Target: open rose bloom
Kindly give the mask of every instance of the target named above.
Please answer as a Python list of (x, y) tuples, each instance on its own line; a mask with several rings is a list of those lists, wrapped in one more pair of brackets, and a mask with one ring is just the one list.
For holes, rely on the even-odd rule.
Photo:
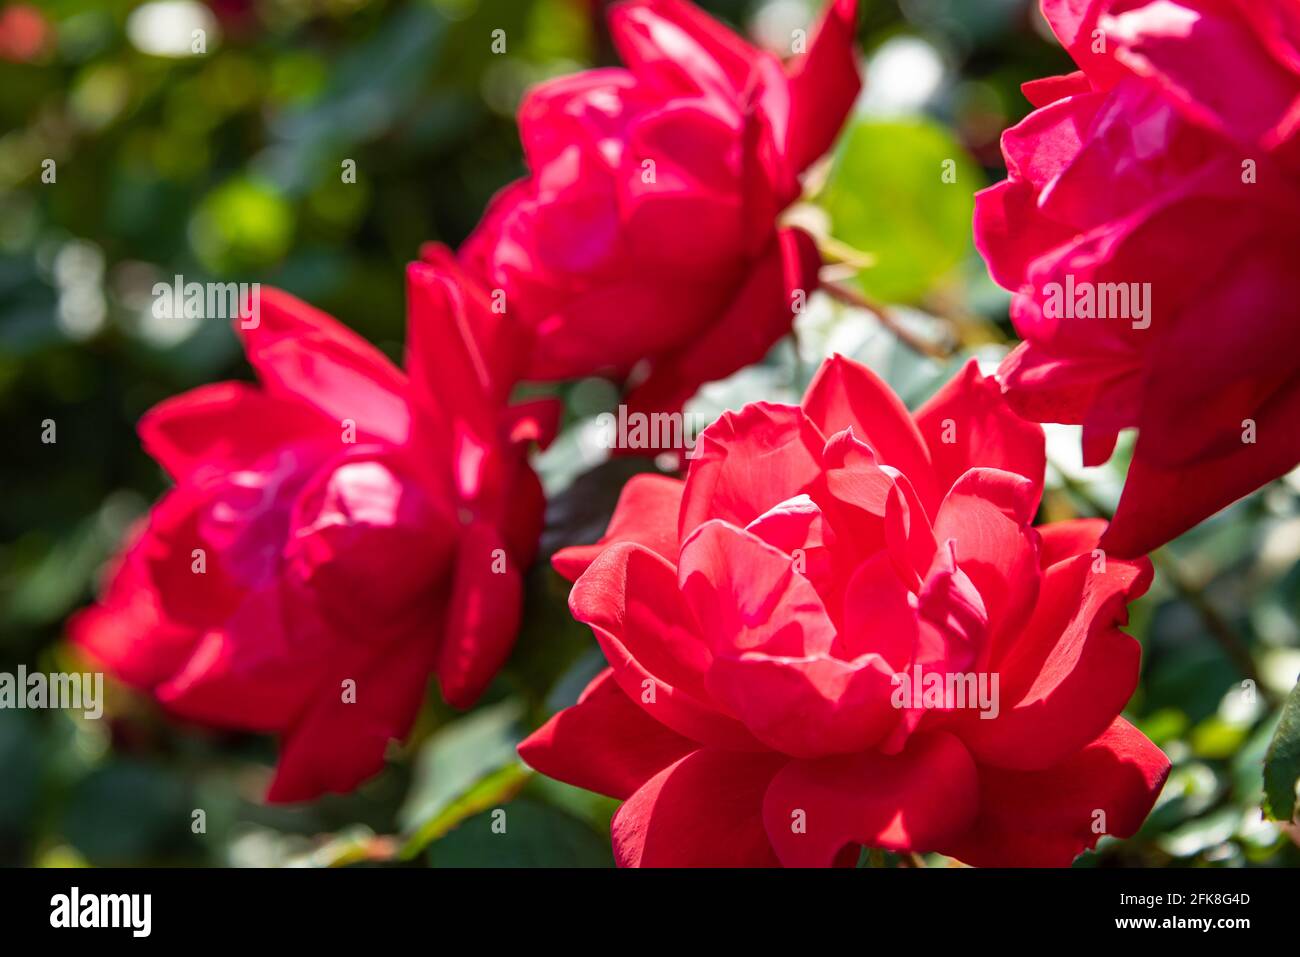
[[(1145, 591), (1152, 575), (1147, 560), (1121, 561), (1095, 553), (1101, 522), (1081, 521), (1034, 527), (1045, 471), (1043, 431), (1016, 416), (973, 362), (912, 417), (893, 393), (865, 367), (838, 357), (824, 364), (800, 407), (758, 403), (725, 415), (704, 432), (687, 478), (639, 477), (628, 483), (603, 541), (558, 553), (555, 567), (576, 581), (569, 604), (577, 619), (590, 625), (609, 663), (576, 704), (554, 717), (519, 748), (526, 763), (555, 778), (624, 800), (611, 825), (615, 854), (621, 865), (827, 866), (855, 862), (859, 847), (944, 852), (972, 865), (1065, 865), (1105, 833), (1128, 837), (1146, 818), (1170, 768), (1166, 757), (1119, 714), (1137, 685), (1140, 647), (1122, 631), (1128, 602)], [(927, 676), (968, 678), (990, 695), (918, 694)], [(901, 676), (923, 678), (909, 693)]]
[(629, 0), (611, 7), (610, 30), (626, 68), (596, 69), (550, 81), (529, 92), (519, 111), (520, 136), (531, 175), (500, 192), (459, 254), (486, 288), (500, 291), (505, 309), (536, 341), (526, 377), (545, 381), (596, 374), (635, 379), (630, 404), (647, 408), (675, 408), (700, 386), (760, 359), (789, 328), (800, 302), (817, 286), (818, 253), (808, 233), (779, 226), (777, 217), (800, 193), (799, 175), (830, 148), (861, 87), (852, 49), (857, 0), (832, 0), (809, 38), (799, 38), (790, 63), (754, 48), (685, 0)]
[(1100, 464), (1110, 456), (1120, 429), (1138, 428), (1136, 451), (1113, 524), (1101, 541), (1108, 551), (1129, 556), (1147, 552), (1300, 463), (1300, 133), (1300, 5), (1293, 0), (1042, 0), (1048, 22), (1081, 69), (1074, 74), (1031, 82), (1024, 91), (1037, 109), (1002, 137), (1010, 178), (977, 197), (975, 236), (996, 281), (1016, 293), (1012, 315), (1023, 341), (999, 372), (1014, 408), (1036, 421), (1082, 424), (1085, 464)]
[(382, 768), (386, 746), (409, 731), (434, 673), (448, 702), (468, 707), (508, 655), (520, 615), (521, 572), (532, 557), (541, 522), (543, 496), (525, 458), (528, 442), (548, 437), (547, 406), (507, 406), (517, 354), (484, 293), (453, 273), (419, 263), (408, 270), (409, 334), (407, 372), (323, 313), (275, 290), (262, 294), (259, 323), (244, 332), (244, 346), (261, 384), (225, 383), (200, 388), (153, 408), (139, 425), (145, 447), (175, 481), (121, 557), (99, 604), (74, 619), (74, 641), (124, 681), (151, 692), (171, 714), (203, 724), (279, 734), (284, 741), (269, 800), (294, 801), (352, 788)]

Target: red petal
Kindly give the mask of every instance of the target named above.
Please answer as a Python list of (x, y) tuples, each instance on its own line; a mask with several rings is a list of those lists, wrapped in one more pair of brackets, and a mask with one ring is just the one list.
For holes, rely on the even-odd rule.
[(198, 388), (169, 399), (150, 409), (137, 426), (145, 451), (161, 464), (178, 483), (204, 468), (217, 473), (249, 468), (264, 456), (284, 446), (309, 441), (339, 441), (339, 431), (329, 421), (295, 403), (273, 398), (253, 386), (234, 382), (224, 382)]
[[(251, 595), (221, 628), (205, 633), (184, 666), (154, 690), (158, 701), (174, 716), (210, 725), (267, 732), (282, 731), (293, 722), (320, 689), (323, 664), (332, 649), (326, 641), (315, 642), (309, 654), (302, 653), (303, 608), (285, 606), (280, 588), (270, 587)], [(296, 635), (285, 634), (284, 622), (295, 619)]]
[(703, 383), (723, 378), (745, 366), (760, 361), (781, 337), (790, 332), (799, 300), (806, 300), (818, 287), (818, 270), (822, 260), (810, 235), (798, 229), (783, 229), (776, 234), (764, 253), (751, 266), (743, 282), (725, 306), (725, 311), (707, 324), (681, 348), (657, 359), (649, 378), (631, 393), (627, 401), (630, 410), (651, 411), (674, 408), (692, 396)]
[[(191, 655), (204, 626), (175, 618), (164, 608), (151, 566), (160, 549), (169, 554), (173, 548), (157, 540), (157, 528), (191, 521), (193, 500), (186, 492), (174, 491), (164, 496), (146, 521), (141, 522), (110, 573), (98, 604), (73, 616), (67, 625), (71, 641), (129, 685), (147, 690), (174, 674)], [(191, 561), (189, 549), (177, 556), (184, 559), (187, 572)]]
[(556, 714), (518, 746), (520, 756), (530, 767), (559, 781), (624, 800), (660, 771), (698, 748), (697, 744), (661, 725), (628, 699), (613, 677), (611, 669), (606, 669), (589, 684), (576, 704)]
[(977, 659), (981, 650), (987, 646), (989, 633), (989, 618), (982, 597), (967, 574), (957, 563), (955, 542), (950, 539), (936, 551), (933, 562), (922, 583), (917, 598), (920, 629), (913, 662), (924, 670), (949, 674), (965, 672)]
[[(728, 308), (735, 292), (731, 286), (713, 279), (668, 282), (639, 273), (625, 278), (597, 282), (590, 289), (562, 300), (538, 322), (537, 344), (527, 378), (546, 381), (597, 374), (625, 377), (645, 357), (673, 354), (693, 337), (701, 336)], [(619, 316), (618, 322), (610, 322), (610, 316)]]
[(1081, 554), (1090, 553), (1098, 547), (1098, 542), (1107, 525), (1104, 519), (1086, 518), (1053, 523), (1037, 527), (1040, 537), (1040, 566), (1045, 569), (1057, 563)]
[(828, 651), (836, 634), (821, 599), (809, 580), (794, 570), (791, 557), (744, 530), (714, 519), (698, 527), (683, 544), (677, 570), (680, 591), (699, 625), (699, 633), (716, 655), (732, 655), (752, 651), (791, 656), (814, 655)]
[(980, 767), (980, 814), (968, 831), (944, 848), (943, 852), (972, 865), (993, 867), (1066, 866), (1082, 851), (1095, 846), (1102, 833), (1128, 838), (1140, 827), (1158, 797), (1171, 765), (1165, 755), (1122, 718), (1116, 718), (1096, 740), (1055, 766), (1039, 771), (1012, 771)]
[(1152, 577), (1150, 562), (1130, 563), (1108, 558), (1103, 571), (1095, 571), (1092, 555), (1081, 555), (1046, 570), (1034, 615), (1000, 661), (992, 661), (988, 666), (1000, 675), (1000, 714), (992, 720), (975, 715), (965, 717), (958, 732), (981, 763), (1011, 769), (1038, 770), (1059, 763), (1103, 731), (1126, 704), (1138, 682), (1140, 650), (1137, 641), (1119, 629), (1127, 620), (1127, 603), (1144, 593)]
[[(161, 616), (174, 624), (192, 626), (202, 631), (220, 625), (238, 606), (246, 594), (243, 577), (237, 571), (224, 566), (219, 548), (203, 533), (211, 529), (207, 520), (214, 504), (205, 492), (184, 484), (172, 490), (153, 507), (144, 530), (132, 548), (125, 564), (133, 587), (149, 590)], [(279, 542), (259, 541), (256, 547), (276, 552)], [(202, 574), (195, 571), (196, 551), (204, 552)], [(259, 583), (269, 580), (270, 576), (256, 576)]]
[[(737, 273), (737, 256), (754, 237), (745, 235), (744, 198), (737, 189), (737, 151), (744, 132), (736, 118), (734, 108), (704, 98), (674, 99), (655, 105), (628, 127), (621, 176), (617, 179), (620, 226), (627, 254), (649, 274), (718, 281)], [(653, 162), (655, 175), (647, 178), (642, 163)], [(764, 228), (771, 230), (770, 218)]]
[(735, 100), (745, 87), (758, 52), (730, 30), (698, 8), (681, 0), (634, 0), (614, 7), (610, 13), (610, 31), (619, 54), (638, 79), (670, 95), (706, 93)]
[(1076, 71), (1065, 75), (1041, 78), (1024, 83), (1021, 88), (1024, 95), (1035, 108), (1045, 107), (1061, 99), (1091, 92), (1092, 88), (1086, 74), (1082, 71)]
[[(625, 139), (630, 124), (656, 103), (655, 97), (627, 70), (613, 67), (592, 69), (551, 78), (532, 87), (525, 94), (518, 111), (519, 134), (529, 169), (539, 174), (551, 163), (562, 163), (565, 151), (577, 146), (585, 152), (595, 151), (598, 157), (602, 142)], [(481, 224), (491, 230), (497, 225), (492, 221), (501, 210), (490, 210)]]
[(1098, 54), (1092, 52), (1099, 19), (1106, 6), (1105, 0), (1042, 0), (1042, 11), (1054, 33), (1078, 65), (1083, 68), (1094, 81), (1112, 82), (1124, 73), (1123, 69), (1114, 63), (1110, 52)]
[(706, 646), (694, 632), (694, 624), (679, 592), (674, 567), (648, 549), (634, 543), (618, 543), (604, 550), (573, 587), (569, 604), (575, 619), (591, 626), (622, 690), (654, 719), (682, 735), (707, 745), (757, 751), (760, 746), (738, 721), (722, 714), (711, 704), (703, 679), (711, 657)]
[(778, 864), (763, 828), (763, 794), (785, 759), (768, 753), (746, 754), (703, 748), (677, 761), (644, 784), (616, 813), (610, 826), (615, 858), (620, 867), (772, 867)]
[(916, 599), (899, 577), (889, 556), (881, 553), (861, 564), (849, 579), (844, 593), (843, 626), (837, 638), (833, 653), (841, 659), (850, 660), (867, 653), (880, 654), (895, 671), (902, 671), (911, 663), (918, 635), (918, 612)]
[(498, 530), (493, 525), (478, 522), (462, 530), (452, 586), (452, 596), (437, 666), (438, 677), (444, 698), (455, 707), (468, 708), (474, 703), (506, 660), (513, 645), (520, 621), (522, 598), (522, 571), (510, 555)]
[(826, 361), (817, 372), (802, 402), (803, 409), (824, 435), (829, 436), (851, 427), (856, 437), (871, 447), (880, 463), (895, 467), (909, 479), (928, 512), (933, 515), (943, 492), (936, 486), (930, 456), (911, 416), (897, 395), (867, 367), (836, 354)]
[(832, 553), (840, 562), (855, 565), (887, 549), (905, 583), (913, 587), (930, 564), (936, 545), (929, 518), (908, 478), (891, 466), (880, 466), (873, 450), (854, 435), (850, 427), (828, 440), (823, 453), (825, 472), (814, 493), (829, 519), (839, 547)]
[(1117, 365), (1110, 356), (1081, 355), (1065, 357), (1053, 355), (1037, 343), (1021, 342), (1001, 363), (997, 375), (1003, 386), (1008, 404), (1020, 415), (1030, 421), (1072, 424), (1082, 424), (1089, 415), (1099, 397), (1111, 392), (1117, 372)]
[(1017, 637), (1034, 607), (1039, 587), (1039, 536), (1032, 526), (1039, 491), (1030, 481), (1017, 473), (975, 467), (956, 481), (936, 516), (934, 535), (939, 541), (953, 540), (957, 562), (976, 587), (987, 610), (993, 644)]
[(996, 378), (982, 376), (975, 360), (970, 360), (963, 370), (917, 411), (916, 423), (928, 446), (940, 488), (945, 492), (971, 468), (991, 468), (1022, 475), (1033, 484), (1028, 508), (1031, 517), (1041, 495), (1046, 470), (1045, 437), (1041, 427), (1018, 416), (1005, 401)]
[(575, 581), (605, 548), (617, 542), (633, 542), (643, 545), (671, 562), (676, 562), (678, 550), (677, 526), (684, 485), (683, 481), (670, 477), (651, 474), (639, 474), (632, 477), (623, 487), (606, 532), (598, 542), (590, 545), (574, 546), (559, 551), (552, 557), (552, 563), (558, 573), (570, 581)]
[(1026, 283), (1030, 266), (1038, 257), (1075, 237), (1077, 232), (1074, 228), (1047, 218), (1038, 210), (1036, 193), (1029, 183), (1008, 179), (978, 192), (975, 198), (974, 229), (975, 244), (986, 263), (994, 280), (1005, 289), (1017, 291)]
[(360, 433), (398, 444), (406, 439), (410, 428), (405, 376), (379, 351), (326, 314), (276, 289), (262, 291), (259, 325), (243, 332), (247, 356), (272, 395), (298, 398), (339, 424), (352, 419)]
[(416, 262), (407, 266), (408, 324), (407, 364), (413, 394), (420, 406), (450, 434), (456, 422), (462, 422), (484, 440), (494, 437), (496, 426), (494, 397), (497, 391), (484, 356), (475, 338), (475, 330), (494, 317), (489, 310), (472, 309), (473, 299), (447, 273), (427, 264)]
[[(423, 702), (436, 644), (430, 636), (415, 638), (381, 649), (365, 649), (354, 667), (335, 661), (333, 677), (323, 682), (315, 702), (284, 738), (276, 773), (266, 798), (271, 803), (286, 803), (310, 800), (324, 793), (347, 793), (382, 769), (389, 742), (406, 737)], [(355, 680), (355, 701), (344, 700), (342, 681)]]
[(764, 798), (763, 818), (768, 836), (782, 864), (788, 867), (830, 867), (844, 845), (852, 843), (894, 850), (932, 850), (966, 830), (978, 811), (978, 781), (976, 766), (962, 744), (949, 734), (937, 733), (913, 737), (905, 751), (891, 756), (872, 753), (792, 762), (776, 774)]
[[(1149, 3), (1126, 12), (1102, 16), (1100, 23), (1116, 60), (1157, 86), (1195, 120), (1249, 145), (1277, 137), (1300, 93), (1294, 54), (1288, 64), (1272, 56), (1266, 38), (1256, 35), (1236, 4), (1223, 5), (1211, 0), (1180, 0), (1176, 3)], [(1239, 98), (1231, 87), (1251, 89), (1251, 97)], [(1221, 83), (1219, 77), (1233, 76), (1233, 85)]]
[(736, 657), (716, 657), (706, 677), (713, 696), (741, 719), (757, 739), (772, 749), (794, 757), (805, 758), (860, 752), (881, 742), (899, 721), (900, 713), (891, 703), (894, 668), (877, 654), (867, 654), (849, 663), (829, 656), (778, 657), (761, 654), (746, 654)]
[[(1163, 331), (1154, 348), (1139, 424), (1139, 438), (1115, 519), (1103, 539), (1103, 547), (1122, 555), (1140, 554), (1161, 545), (1247, 493), (1286, 473), (1300, 461), (1300, 432), (1294, 425), (1300, 413), (1300, 389), (1295, 378), (1294, 350), (1283, 343), (1299, 344), (1296, 309), (1278, 304), (1295, 302), (1297, 291), (1293, 273), (1282, 268), (1282, 260), (1292, 254), (1278, 243), (1279, 249), (1263, 248), (1232, 268), (1232, 279), (1214, 284), (1201, 300), (1178, 314), (1178, 322)], [(1204, 348), (1205, 337), (1219, 326), (1226, 309), (1241, 315), (1232, 334), (1211, 351)], [(1254, 443), (1244, 441), (1248, 422), (1254, 422)], [(1271, 343), (1275, 348), (1260, 350), (1261, 342)]]
[(1244, 444), (1229, 454), (1168, 469), (1149, 462), (1141, 453), (1141, 434), (1114, 519), (1100, 541), (1102, 549), (1119, 556), (1142, 555), (1169, 541), (1237, 499), (1286, 474), (1300, 459), (1300, 433), (1294, 426), (1300, 419), (1300, 389), (1290, 389), (1256, 414), (1256, 444)]
[(743, 527), (772, 507), (803, 492), (820, 472), (820, 454), (825, 441), (799, 408), (760, 402), (745, 406), (740, 412), (726, 412), (700, 434), (685, 486), (679, 522), (679, 534), (683, 539), (694, 529), (710, 519), (720, 519)]
[(788, 65), (790, 92), (790, 113), (786, 149), (788, 166), (795, 171), (802, 171), (827, 152), (841, 129), (861, 90), (861, 80), (857, 67), (854, 44), (857, 19), (857, 0), (830, 0), (815, 30), (807, 54)]
[(303, 584), (316, 604), (338, 625), (364, 632), (402, 625), (434, 589), (450, 567), (456, 549), (458, 529), (440, 501), (431, 501), (422, 485), (408, 475), (408, 464), (396, 456), (363, 451), (323, 468), (298, 497), (290, 523), (289, 538), (283, 547), (284, 573)]

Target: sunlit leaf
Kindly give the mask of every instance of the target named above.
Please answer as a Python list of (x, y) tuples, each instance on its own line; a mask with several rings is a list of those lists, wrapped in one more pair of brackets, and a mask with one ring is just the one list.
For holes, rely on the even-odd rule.
[(845, 133), (827, 185), (817, 200), (832, 217), (831, 235), (845, 244), (876, 256), (876, 265), (859, 273), (862, 289), (888, 302), (916, 302), (953, 271), (972, 250), (971, 225), (974, 192), (985, 185), (981, 172), (950, 133), (941, 126), (920, 118), (901, 120), (860, 120)]
[(1296, 819), (1297, 785), (1300, 781), (1300, 683), (1298, 683), (1289, 696), (1282, 713), (1282, 717), (1264, 760), (1264, 798), (1263, 809), (1268, 816), (1275, 820), (1290, 821)]
[(416, 853), (463, 818), (513, 793), (523, 782), (525, 775), (515, 756), (515, 747), (521, 738), (519, 725), (522, 709), (518, 701), (506, 701), (470, 714), (441, 729), (422, 748), (417, 759), (412, 787), (399, 814), (399, 821), (406, 838), (402, 856)]

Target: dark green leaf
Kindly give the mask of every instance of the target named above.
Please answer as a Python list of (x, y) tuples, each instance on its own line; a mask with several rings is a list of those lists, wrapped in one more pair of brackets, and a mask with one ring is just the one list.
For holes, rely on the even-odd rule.
[(398, 818), (408, 838), (402, 856), (416, 853), (464, 817), (514, 793), (526, 777), (517, 761), (514, 748), (521, 738), (518, 725), (522, 710), (517, 701), (508, 701), (470, 714), (443, 728), (426, 743), (418, 756), (412, 788)]
[(557, 809), (525, 798), (466, 820), (430, 848), (428, 858), (433, 867), (608, 867), (613, 864), (608, 843), (584, 823)]
[(1298, 683), (1289, 696), (1283, 708), (1282, 717), (1264, 760), (1264, 796), (1263, 809), (1270, 818), (1281, 821), (1292, 821), (1296, 818), (1297, 784), (1300, 780), (1300, 683)]

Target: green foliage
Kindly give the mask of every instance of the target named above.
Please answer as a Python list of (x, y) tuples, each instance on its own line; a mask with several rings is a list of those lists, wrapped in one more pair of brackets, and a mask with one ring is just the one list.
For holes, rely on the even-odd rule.
[[(403, 340), (402, 268), (424, 241), (462, 242), (495, 192), (524, 170), (513, 110), (527, 84), (613, 58), (608, 40), (583, 3), (560, 0), (377, 0), (353, 3), (255, 4), (268, 19), (249, 31), (230, 27), (203, 57), (163, 59), (133, 49), (123, 28), (133, 3), (64, 0), (46, 5), (58, 46), (33, 65), (0, 61), (0, 428), (0, 669), (67, 664), (64, 620), (92, 596), (102, 566), (165, 482), (134, 436), (136, 420), (152, 403), (199, 384), (250, 375), (226, 324), (162, 328), (147, 317), (150, 283), (173, 277), (274, 283), (337, 316), (395, 356)], [(395, 748), (390, 768), (354, 794), (286, 808), (263, 803), (275, 746), (265, 738), (180, 727), (122, 686), (109, 685), (104, 721), (0, 710), (0, 864), (299, 864), (417, 863), (433, 866), (608, 865), (612, 800), (532, 774), (514, 753), (519, 737), (569, 703), (604, 665), (591, 633), (567, 612), (568, 586), (546, 562), (557, 548), (598, 539), (626, 479), (656, 466), (647, 460), (589, 461), (580, 424), (616, 401), (612, 389), (587, 381), (566, 388), (566, 430), (538, 463), (550, 500), (541, 558), (527, 576), (525, 623), (510, 661), (475, 712), (455, 714), (432, 694), (408, 746)], [(707, 417), (756, 399), (796, 402), (821, 357), (835, 350), (871, 365), (914, 407), (972, 355), (995, 361), (1007, 348), (1007, 294), (993, 286), (971, 248), (972, 193), (1002, 176), (996, 135), (1027, 111), (1018, 83), (1070, 69), (1063, 52), (1036, 35), (1013, 0), (940, 0), (924, 4), (864, 3), (864, 53), (899, 35), (919, 36), (951, 55), (934, 96), (900, 116), (864, 111), (844, 134), (814, 200), (832, 242), (876, 257), (852, 279), (919, 339), (961, 344), (946, 362), (917, 354), (869, 313), (815, 297), (795, 333), (760, 363), (706, 389), (691, 408)], [(1170, 755), (1174, 767), (1159, 805), (1133, 840), (1105, 843), (1083, 865), (1300, 865), (1300, 850), (1279, 823), (1260, 820), (1261, 801), (1279, 820), (1292, 817), (1300, 751), (1295, 676), (1300, 667), (1300, 484), (1281, 481), (1178, 540), (1169, 551), (1189, 571), (1190, 589), (1176, 588), (1163, 568), (1127, 628), (1144, 646), (1142, 682), (1125, 713)], [(1125, 460), (1074, 476), (1092, 498), (1113, 501)], [(1043, 508), (1044, 521), (1087, 513), (1087, 504), (1053, 477)], [(1225, 624), (1260, 672), (1254, 703), (1243, 697), (1241, 654), (1224, 650)], [(754, 25), (757, 0), (705, 0), (734, 24)], [(483, 38), (499, 26), (511, 37), (508, 57), (492, 56)], [(59, 443), (39, 444), (40, 421), (57, 419)], [(57, 160), (58, 184), (40, 182), (40, 161)], [(206, 811), (206, 832), (190, 829), (194, 809)], [(356, 183), (342, 182), (343, 161), (356, 161)], [(1211, 628), (1202, 609), (1207, 601), (1224, 619)]]
[(917, 118), (904, 120), (859, 120), (843, 135), (828, 182), (818, 201), (831, 217), (834, 238), (875, 258), (875, 264), (861, 273), (859, 281), (865, 291), (886, 302), (919, 302), (939, 284), (952, 279), (954, 270), (972, 252), (971, 225), (974, 190), (985, 185), (983, 175), (949, 131), (932, 121)]
[(465, 821), (430, 848), (427, 857), (433, 867), (610, 867), (612, 863), (607, 843), (584, 823), (560, 810), (530, 799), (521, 799), (511, 803), (508, 808), (480, 814)]
[(472, 713), (445, 727), (425, 744), (417, 758), (413, 783), (399, 816), (403, 831), (408, 834), (401, 853), (409, 857), (467, 817), (510, 797), (523, 784), (524, 774), (515, 757), (515, 746), (522, 738), (519, 728), (521, 709), (517, 702), (509, 701)]
[(1297, 789), (1300, 784), (1300, 684), (1296, 685), (1288, 698), (1264, 761), (1265, 811), (1273, 820), (1289, 822), (1296, 820)]
[(193, 802), (185, 784), (164, 769), (138, 763), (113, 761), (97, 769), (77, 783), (64, 809), (62, 831), (91, 864), (105, 866), (121, 866), (138, 860), (158, 857), (187, 842)]

